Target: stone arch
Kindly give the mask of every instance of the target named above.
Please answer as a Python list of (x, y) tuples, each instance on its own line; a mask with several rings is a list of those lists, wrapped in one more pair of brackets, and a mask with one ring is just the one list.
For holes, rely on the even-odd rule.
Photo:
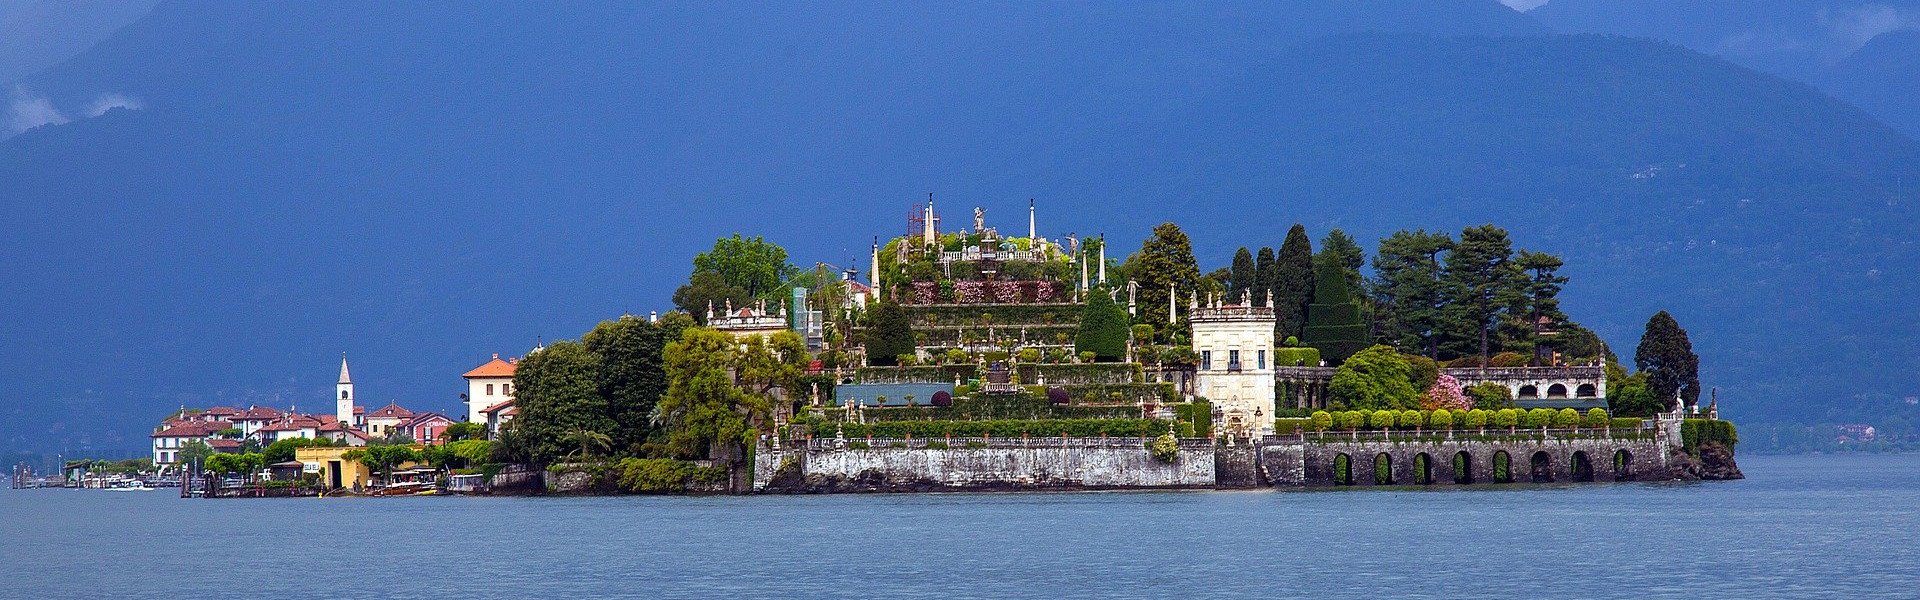
[(1376, 455), (1373, 462), (1373, 477), (1375, 485), (1392, 485), (1394, 482), (1392, 468), (1393, 457), (1388, 453), (1383, 452)]
[(1413, 475), (1414, 483), (1420, 485), (1428, 485), (1434, 483), (1432, 458), (1428, 453), (1422, 452), (1414, 456), (1413, 467), (1414, 470)]
[(1547, 392), (1547, 396), (1551, 398), (1563, 398), (1568, 396), (1568, 389), (1565, 384), (1556, 382), (1549, 386)]
[(1594, 467), (1588, 454), (1584, 450), (1574, 452), (1572, 456), (1572, 468), (1571, 472), (1573, 480), (1577, 482), (1590, 482), (1594, 481)]
[(1632, 453), (1628, 450), (1623, 448), (1617, 450), (1613, 455), (1613, 464), (1614, 476), (1617, 481), (1628, 481), (1634, 478), (1632, 467), (1633, 460)]
[(1510, 454), (1504, 450), (1500, 450), (1495, 453), (1492, 460), (1492, 475), (1494, 483), (1509, 483), (1513, 481), (1511, 458)]
[(1537, 386), (1530, 384), (1522, 385), (1516, 393), (1516, 398), (1539, 398), (1539, 390)]
[(1597, 387), (1591, 383), (1584, 383), (1578, 385), (1576, 389), (1576, 397), (1589, 398), (1597, 396)]
[(1532, 453), (1530, 460), (1530, 475), (1533, 482), (1538, 483), (1553, 482), (1552, 459), (1549, 453), (1543, 450)]
[(1452, 459), (1453, 475), (1454, 482), (1457, 484), (1470, 484), (1474, 483), (1474, 479), (1472, 469), (1472, 457), (1470, 453), (1464, 450), (1456, 453)]
[(1340, 453), (1334, 457), (1333, 466), (1333, 479), (1335, 485), (1353, 485), (1352, 460), (1348, 454)]

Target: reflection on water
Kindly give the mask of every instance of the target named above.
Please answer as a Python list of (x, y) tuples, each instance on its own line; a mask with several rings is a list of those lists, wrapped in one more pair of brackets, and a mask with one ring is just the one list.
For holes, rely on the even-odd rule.
[(331, 590), (349, 597), (892, 597), (925, 598), (1207, 597), (1436, 598), (1477, 597), (1686, 598), (1785, 598), (1915, 594), (1920, 580), (1920, 456), (1742, 457), (1746, 481), (1323, 491), (1148, 492), (669, 498), (394, 498), (181, 500), (166, 492), (130, 494), (59, 490), (0, 490), (5, 556), (0, 572), (0, 597), (202, 597), (308, 597)]

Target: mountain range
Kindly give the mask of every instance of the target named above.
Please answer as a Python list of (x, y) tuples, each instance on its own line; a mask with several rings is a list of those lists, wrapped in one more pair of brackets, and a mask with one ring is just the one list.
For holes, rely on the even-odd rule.
[(694, 254), (735, 231), (782, 243), (799, 262), (858, 266), (872, 238), (902, 233), (909, 206), (930, 192), (946, 211), (985, 206), (989, 221), (1011, 225), (1029, 197), (1037, 200), (1043, 234), (1104, 234), (1124, 247), (1164, 220), (1185, 227), (1205, 268), (1223, 266), (1238, 246), (1276, 245), (1295, 221), (1317, 236), (1340, 226), (1367, 245), (1399, 228), (1451, 229), (1491, 221), (1511, 230), (1518, 245), (1567, 257), (1567, 310), (1629, 356), (1646, 317), (1666, 308), (1687, 327), (1730, 417), (1753, 420), (1831, 419), (1920, 394), (1905, 375), (1920, 366), (1920, 329), (1906, 303), (1915, 295), (1920, 143), (1822, 90), (1663, 41), (1563, 34), (1491, 0), (885, 5), (820, 1), (726, 6), (549, 6), (515, 3), (363, 4), (167, 2), (78, 56), (19, 81), (13, 93), (54, 118), (0, 141), (0, 207), (8, 214), (0, 327), (0, 447), (142, 448), (149, 424), (182, 404), (325, 405), (341, 352), (349, 356), (363, 399), (457, 412), (461, 373), (496, 352), (509, 356), (623, 313), (666, 309)]

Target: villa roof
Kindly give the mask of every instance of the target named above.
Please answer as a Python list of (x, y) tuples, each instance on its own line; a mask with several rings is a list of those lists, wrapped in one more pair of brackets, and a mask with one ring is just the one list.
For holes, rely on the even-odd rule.
[(404, 427), (412, 427), (431, 422), (437, 420), (452, 423), (451, 419), (442, 414), (429, 412), (416, 414), (402, 425)]
[(498, 354), (494, 354), (490, 361), (463, 374), (463, 378), (491, 378), (512, 377), (516, 369), (515, 363), (500, 359)]
[[(480, 411), (482, 414), (499, 412), (513, 408), (515, 400), (508, 400), (485, 408)], [(514, 414), (512, 413), (501, 413), (504, 414)]]
[(231, 407), (217, 406), (206, 410), (202, 414), (219, 417), (220, 416), (226, 416), (240, 414), (241, 410)]
[(238, 440), (223, 438), (213, 438), (206, 441), (210, 447), (221, 451), (236, 450), (240, 448), (242, 443)]
[(413, 412), (398, 406), (397, 403), (390, 402), (388, 405), (366, 415), (368, 419), (377, 418), (407, 418), (413, 416)]
[(236, 420), (269, 420), (279, 418), (283, 416), (282, 412), (269, 407), (257, 406), (253, 406), (240, 413), (233, 418)]
[(193, 437), (197, 438), (206, 437), (218, 431), (230, 428), (231, 424), (224, 421), (213, 421), (209, 422), (190, 422), (180, 423), (154, 433), (149, 436), (157, 438), (168, 437)]

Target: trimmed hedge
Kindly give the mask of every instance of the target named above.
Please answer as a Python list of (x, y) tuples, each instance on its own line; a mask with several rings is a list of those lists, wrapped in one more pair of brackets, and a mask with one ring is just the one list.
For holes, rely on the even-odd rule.
[(1274, 420), (1275, 435), (1292, 435), (1304, 430), (1313, 431), (1314, 429), (1311, 418), (1281, 418)]
[[(867, 437), (897, 439), (909, 436), (926, 439), (950, 436), (969, 437), (994, 437), (1011, 438), (1026, 435), (1037, 437), (1097, 437), (1104, 434), (1110, 437), (1150, 437), (1172, 432), (1172, 422), (1149, 419), (1060, 419), (1054, 420), (933, 421), (904, 421), (842, 424), (847, 438), (863, 438)], [(816, 437), (830, 437), (834, 435), (836, 425), (832, 423), (817, 423), (811, 426)]]
[(967, 304), (903, 305), (914, 325), (986, 325), (982, 315), (991, 314), (993, 323), (996, 328), (1016, 327), (1023, 324), (1047, 324), (1076, 325), (1084, 308), (1081, 303), (1034, 303), (1030, 304)]
[(1315, 367), (1320, 366), (1321, 354), (1319, 348), (1307, 347), (1282, 347), (1273, 349), (1273, 366), (1300, 366)]
[(693, 463), (678, 460), (627, 458), (614, 465), (618, 487), (624, 491), (645, 493), (684, 492), (694, 483), (711, 484), (725, 481), (727, 474), (723, 467), (701, 467)]
[(1184, 424), (1191, 424), (1191, 435), (1197, 437), (1205, 437), (1211, 434), (1211, 417), (1212, 407), (1209, 401), (1199, 400), (1189, 403), (1183, 403), (1173, 404), (1177, 420)]
[(1699, 419), (1683, 419), (1681, 426), (1683, 449), (1688, 453), (1697, 455), (1699, 446), (1705, 443), (1719, 443), (1730, 450), (1734, 449), (1738, 441), (1737, 430), (1732, 422), (1721, 420)]
[(979, 377), (977, 365), (971, 364), (953, 365), (892, 367), (862, 367), (855, 370), (855, 380), (862, 383), (952, 383), (957, 375), (962, 382)]
[(1119, 419), (1139, 418), (1140, 409), (1132, 405), (1115, 406), (1053, 405), (1042, 395), (953, 396), (950, 406), (892, 407), (864, 412), (867, 421), (1011, 420), (1034, 419)]

